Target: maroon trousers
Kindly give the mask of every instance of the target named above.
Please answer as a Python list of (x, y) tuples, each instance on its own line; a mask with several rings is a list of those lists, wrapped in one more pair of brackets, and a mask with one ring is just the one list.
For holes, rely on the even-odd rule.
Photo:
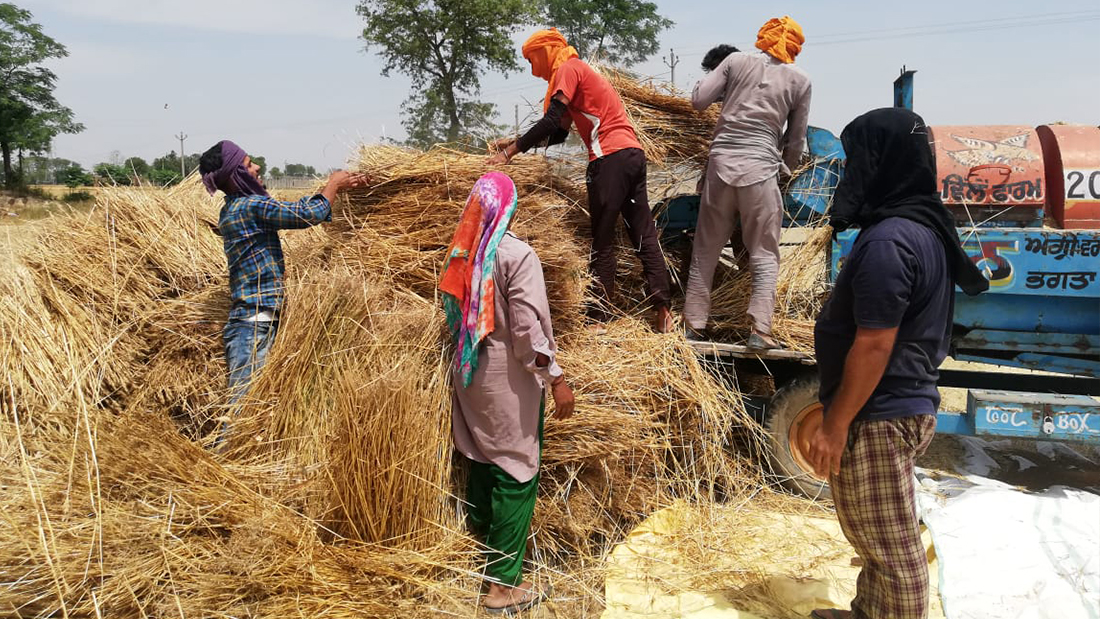
[(621, 214), (632, 246), (642, 263), (648, 298), (653, 305), (669, 307), (670, 303), (670, 280), (648, 201), (646, 181), (646, 160), (642, 150), (630, 147), (589, 162), (586, 177), (592, 233), (590, 267), (597, 280), (597, 292), (605, 302), (611, 301), (615, 292), (617, 223)]

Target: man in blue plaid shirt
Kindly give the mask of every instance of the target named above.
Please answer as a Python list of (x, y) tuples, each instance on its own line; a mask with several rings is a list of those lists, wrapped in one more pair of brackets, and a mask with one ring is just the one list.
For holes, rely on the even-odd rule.
[[(232, 305), (223, 335), (229, 376), (230, 400), (234, 405), (246, 392), (252, 374), (263, 365), (278, 328), (279, 313), (284, 297), (284, 258), (278, 234), (279, 230), (304, 228), (331, 220), (331, 205), (337, 192), (367, 184), (364, 177), (343, 171), (333, 172), (321, 193), (304, 197), (296, 202), (285, 202), (273, 199), (259, 181), (259, 168), (243, 150), (231, 141), (226, 140), (218, 143), (201, 156), (200, 169), (204, 184), (212, 196), (218, 190), (225, 192), (225, 203), (219, 216), (218, 231), (222, 237), (228, 265)], [(225, 439), (225, 426), (218, 442)]]

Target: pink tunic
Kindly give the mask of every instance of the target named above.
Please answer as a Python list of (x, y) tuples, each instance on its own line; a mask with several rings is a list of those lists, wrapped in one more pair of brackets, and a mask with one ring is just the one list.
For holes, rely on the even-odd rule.
[[(453, 398), (453, 434), (456, 448), (467, 457), (478, 462), (495, 464), (522, 483), (535, 477), (539, 464), (539, 412), (546, 384), (563, 373), (555, 361), (556, 346), (553, 336), (548, 302), (541, 263), (532, 248), (508, 232), (499, 244), (494, 265), (495, 297), (495, 329), (482, 342), (476, 370), (468, 387), (462, 387), (456, 373), (452, 370)], [(539, 352), (551, 360), (546, 367), (538, 367), (535, 360)]]

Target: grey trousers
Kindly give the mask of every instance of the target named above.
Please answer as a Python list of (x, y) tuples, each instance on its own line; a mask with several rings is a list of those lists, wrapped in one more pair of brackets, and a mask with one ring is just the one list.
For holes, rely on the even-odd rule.
[(709, 167), (701, 198), (700, 211), (695, 235), (684, 308), (685, 321), (693, 329), (701, 331), (706, 328), (710, 312), (713, 278), (722, 250), (729, 241), (734, 229), (737, 216), (740, 215), (742, 239), (749, 254), (752, 279), (752, 291), (748, 307), (748, 315), (755, 331), (770, 335), (776, 298), (776, 288), (779, 266), (779, 243), (782, 221), (782, 199), (776, 177), (748, 186), (736, 187), (728, 185), (719, 178), (713, 166)]

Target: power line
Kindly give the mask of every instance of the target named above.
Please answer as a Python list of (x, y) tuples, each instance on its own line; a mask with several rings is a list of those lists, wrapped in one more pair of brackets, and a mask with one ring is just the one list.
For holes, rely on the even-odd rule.
[[(808, 47), (816, 47), (888, 39), (910, 38), (939, 35), (1002, 30), (1026, 27), (1037, 27), (1073, 23), (1090, 22), (1100, 20), (1100, 11), (1083, 11), (1081, 12), (1041, 14), (977, 20), (959, 21), (911, 26), (888, 29), (880, 29), (813, 35), (804, 45)], [(684, 53), (700, 53), (710, 48), (691, 48)], [(738, 41), (734, 45), (751, 48), (754, 44)]]
[(997, 25), (991, 25), (986, 27), (978, 26), (945, 26), (932, 29), (895, 34), (873, 34), (868, 36), (815, 42), (812, 46), (819, 47), (840, 44), (903, 38), (911, 38), (951, 34), (962, 34), (978, 32), (1002, 30), (1023, 27), (1035, 27), (1094, 21), (1100, 20), (1100, 14), (1092, 17), (1084, 17), (1053, 19)]
[(1078, 12), (1050, 13), (1033, 15), (947, 22), (935, 24), (927, 24), (894, 28), (878, 29), (871, 31), (866, 30), (818, 35), (812, 38), (816, 40), (821, 38), (842, 37), (867, 34), (871, 32), (882, 34), (920, 30), (931, 28), (956, 27), (974, 25), (995, 25), (1000, 22), (1018, 22), (1026, 19), (1024, 23), (1012, 25), (1031, 25), (1035, 19), (1044, 19), (1063, 18), (1072, 16), (1077, 17), (1094, 17), (1100, 15), (1099, 11), (1076, 11)]

